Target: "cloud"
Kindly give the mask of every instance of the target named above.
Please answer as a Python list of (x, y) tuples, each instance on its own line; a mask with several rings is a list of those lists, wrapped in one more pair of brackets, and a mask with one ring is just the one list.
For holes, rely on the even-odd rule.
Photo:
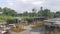
[(40, 1), (35, 2), (37, 1), (33, 2), (32, 4), (37, 5), (38, 4), (42, 4), (44, 2)]
[(33, 7), (34, 8), (40, 8), (42, 5), (45, 9), (46, 8), (53, 10), (60, 10), (59, 6), (60, 8), (60, 0), (0, 0), (0, 7), (8, 7), (14, 9), (19, 13), (20, 12), (22, 12), (26, 10), (31, 11)]
[(28, 0), (22, 0), (20, 1), (26, 2)]
[(13, 6), (15, 4), (13, 3), (8, 3), (8, 6)]

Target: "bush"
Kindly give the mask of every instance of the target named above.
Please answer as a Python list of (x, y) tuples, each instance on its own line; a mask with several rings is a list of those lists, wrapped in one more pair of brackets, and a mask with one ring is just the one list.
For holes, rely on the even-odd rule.
[(12, 30), (11, 31), (19, 33), (17, 32), (21, 32), (25, 30), (21, 28), (20, 28), (17, 26), (16, 28), (12, 28)]

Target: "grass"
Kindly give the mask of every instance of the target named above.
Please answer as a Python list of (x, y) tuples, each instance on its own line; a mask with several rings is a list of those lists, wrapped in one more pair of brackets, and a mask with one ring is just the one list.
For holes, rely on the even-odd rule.
[(25, 30), (21, 27), (23, 26), (18, 26), (14, 25), (17, 27), (12, 28), (11, 31), (19, 33), (17, 32), (21, 32)]
[(24, 31), (24, 29), (18, 28), (14, 28), (10, 31), (17, 32), (17, 33), (20, 32)]

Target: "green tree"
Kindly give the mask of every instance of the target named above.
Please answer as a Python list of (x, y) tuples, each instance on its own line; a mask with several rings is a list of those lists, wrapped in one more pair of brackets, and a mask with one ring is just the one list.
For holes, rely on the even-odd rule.
[(2, 12), (2, 8), (0, 6), (0, 12)]
[(28, 11), (25, 11), (23, 14), (23, 16), (28, 16)]
[(17, 11), (16, 13), (15, 10), (5, 7), (4, 9), (3, 7), (3, 13), (4, 15), (15, 16), (17, 15)]
[(0, 16), (2, 13), (2, 8), (0, 6)]
[(54, 16), (55, 17), (60, 17), (60, 11), (57, 11)]
[(52, 18), (54, 17), (54, 12), (52, 12), (48, 9), (44, 9), (44, 13), (43, 11), (45, 17)]
[(50, 10), (48, 9), (44, 9), (44, 10), (43, 14), (44, 12), (43, 16), (48, 17), (49, 17), (50, 13)]
[(40, 16), (48, 18), (53, 18), (54, 17), (54, 13), (52, 12), (48, 9), (43, 9), (43, 8), (42, 6), (38, 12), (38, 16)]
[(43, 16), (44, 15), (43, 11), (43, 7), (40, 7), (40, 9), (37, 14), (39, 15), (37, 16)]
[(37, 16), (36, 15), (36, 11), (38, 11), (34, 8), (33, 7), (32, 12), (33, 17)]

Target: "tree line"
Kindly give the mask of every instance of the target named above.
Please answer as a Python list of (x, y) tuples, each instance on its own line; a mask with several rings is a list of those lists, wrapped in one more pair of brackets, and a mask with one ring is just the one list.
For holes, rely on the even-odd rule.
[[(38, 10), (34, 8), (33, 8), (31, 13), (27, 12), (29, 11), (24, 11), (23, 13), (19, 13), (19, 14), (14, 10), (10, 8), (5, 7), (3, 8), (0, 7), (0, 15), (12, 16), (19, 17), (17, 16), (24, 17), (42, 17), (53, 18), (60, 17), (60, 11), (58, 11), (54, 12), (49, 9), (43, 9), (43, 7), (39, 7), (41, 8)], [(2, 15), (1, 13), (2, 11)]]
[(43, 7), (40, 7), (39, 11), (38, 9), (37, 11), (34, 7), (32, 10), (32, 13), (30, 13), (27, 11), (26, 11), (21, 14), (18, 15), (23, 16), (35, 17), (41, 17), (52, 18), (59, 18), (60, 16), (60, 11), (55, 11), (57, 12), (52, 11), (49, 9), (43, 9)]

